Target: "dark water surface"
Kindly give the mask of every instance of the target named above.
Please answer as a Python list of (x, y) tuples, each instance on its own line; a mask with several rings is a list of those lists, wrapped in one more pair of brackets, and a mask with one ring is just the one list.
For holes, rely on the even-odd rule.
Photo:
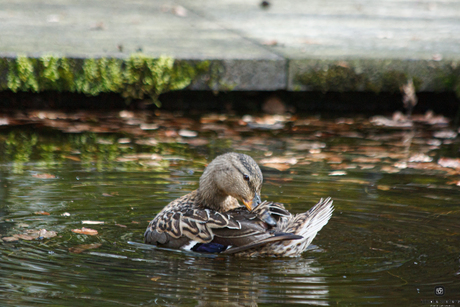
[[(164, 114), (127, 113), (72, 115), (38, 112), (0, 119), (0, 230), (0, 306), (83, 306), (226, 305), (273, 306), (290, 303), (329, 306), (381, 305), (388, 306), (430, 306), (427, 300), (454, 300), (453, 306), (460, 306), (460, 169), (458, 132), (441, 118), (420, 115), (414, 123), (381, 118), (255, 117), (207, 116), (188, 118)], [(148, 248), (140, 244), (147, 224), (168, 202), (195, 189), (205, 166), (214, 156), (228, 151), (237, 151), (252, 155), (260, 164), (265, 177), (262, 198), (285, 203), (292, 213), (305, 212), (321, 198), (332, 196), (336, 209), (332, 218), (301, 257), (244, 259), (229, 256), (203, 255)], [(79, 234), (72, 231), (84, 227), (98, 231), (97, 235)], [(441, 284), (445, 289), (445, 296), (435, 296), (435, 288)]]

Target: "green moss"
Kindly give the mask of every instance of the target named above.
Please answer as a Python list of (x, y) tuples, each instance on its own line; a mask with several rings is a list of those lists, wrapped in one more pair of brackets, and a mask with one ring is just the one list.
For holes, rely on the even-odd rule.
[(25, 91), (29, 91), (38, 92), (39, 88), (35, 69), (36, 59), (31, 58), (21, 55), (17, 59), (13, 59), (8, 62), (8, 69), (9, 69), (7, 81), (8, 88), (14, 92), (17, 92), (18, 90)]
[(351, 68), (343, 63), (339, 64), (327, 65), (323, 67), (316, 67), (309, 72), (304, 74), (299, 77), (299, 81), (313, 90), (325, 92), (330, 91), (336, 91), (340, 92), (347, 91), (354, 91), (358, 90), (362, 87), (365, 80), (363, 75), (357, 73)]
[(425, 91), (455, 91), (458, 87), (460, 76), (460, 65), (455, 62), (435, 62), (431, 61), (421, 62), (398, 60), (363, 60), (356, 59), (337, 62), (326, 60), (301, 60), (295, 61), (291, 67), (291, 71), (293, 71), (293, 83), (290, 88), (297, 90), (313, 90), (325, 92), (330, 91), (371, 91), (376, 93), (383, 92), (399, 92), (402, 85), (407, 83), (410, 78), (413, 80), (416, 90)]
[(32, 91), (36, 92), (48, 90), (67, 91), (82, 93), (89, 95), (96, 95), (106, 92), (119, 93), (128, 100), (150, 98), (159, 105), (158, 96), (162, 93), (182, 89), (186, 87), (201, 74), (208, 72), (209, 68), (209, 61), (191, 63), (183, 61), (177, 61), (170, 57), (153, 58), (142, 54), (135, 54), (127, 59), (106, 58), (90, 59), (70, 59), (48, 55), (43, 56), (37, 59), (20, 56), (14, 59), (0, 59), (0, 72), (7, 73), (7, 78), (3, 82), (0, 77), (0, 90), (8, 89), (14, 92), (21, 91)]
[(5, 58), (0, 58), (0, 91), (7, 90), (8, 88), (8, 73), (9, 69), (8, 60)]
[(450, 68), (449, 72), (447, 73), (446, 74), (446, 69), (442, 70), (443, 69), (438, 69), (437, 68), (436, 73), (434, 78), (436, 86), (442, 88), (452, 88), (456, 95), (460, 100), (460, 63), (452, 63), (449, 68)]
[(143, 99), (145, 95), (150, 97), (159, 106), (158, 96), (162, 93), (170, 91), (182, 89), (186, 87), (199, 75), (208, 71), (209, 67), (209, 62), (202, 62), (193, 66), (184, 61), (176, 61), (169, 57), (161, 57), (157, 59), (148, 57), (142, 54), (134, 54), (124, 63), (123, 76), (125, 84), (122, 91), (123, 97), (130, 99)]

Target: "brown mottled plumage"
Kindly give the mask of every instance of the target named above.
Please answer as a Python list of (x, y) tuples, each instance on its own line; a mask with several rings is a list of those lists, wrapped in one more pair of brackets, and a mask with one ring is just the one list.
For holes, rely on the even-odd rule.
[[(261, 171), (256, 162), (247, 155), (235, 153), (227, 153), (216, 158), (208, 165), (200, 179), (200, 185), (198, 189), (171, 202), (151, 221), (144, 235), (144, 242), (170, 248), (190, 249), (201, 252), (219, 252), (244, 256), (298, 256), (306, 249), (318, 232), (328, 221), (332, 214), (333, 208), (331, 199), (322, 200), (314, 207), (307, 212), (293, 216), (279, 203), (266, 202), (260, 203), (260, 194), (263, 178)], [(245, 207), (240, 206), (238, 201), (242, 202)]]

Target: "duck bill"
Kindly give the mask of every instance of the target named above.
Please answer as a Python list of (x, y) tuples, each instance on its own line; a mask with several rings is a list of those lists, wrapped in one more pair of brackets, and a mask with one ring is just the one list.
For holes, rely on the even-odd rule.
[(256, 193), (254, 197), (251, 201), (243, 200), (242, 201), (246, 208), (250, 211), (251, 211), (258, 206), (261, 202), (260, 196), (257, 194)]

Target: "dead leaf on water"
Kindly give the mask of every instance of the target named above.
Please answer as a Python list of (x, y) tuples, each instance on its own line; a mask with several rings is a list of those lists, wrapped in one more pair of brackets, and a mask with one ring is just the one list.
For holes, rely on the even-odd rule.
[(23, 240), (33, 240), (38, 239), (51, 238), (57, 236), (57, 233), (54, 231), (48, 231), (45, 229), (38, 229), (40, 230), (34, 229), (27, 229), (25, 233), (21, 234), (16, 234), (12, 236)]
[(387, 191), (391, 189), (391, 187), (386, 185), (377, 185), (377, 188), (378, 190)]
[(358, 168), (359, 167), (364, 170), (368, 169), (372, 169), (375, 168), (375, 165), (369, 164), (358, 164)]
[(149, 124), (143, 123), (141, 124), (140, 125), (140, 129), (145, 130), (156, 130), (160, 127), (159, 126), (158, 124)]
[(443, 131), (438, 131), (433, 133), (433, 135), (435, 138), (448, 139), (453, 139), (457, 137), (457, 133), (455, 131), (449, 130), (445, 130)]
[(122, 224), (115, 224), (116, 226), (124, 228), (127, 228), (127, 226)]
[(280, 157), (270, 157), (272, 158), (267, 158), (260, 160), (260, 164), (264, 165), (266, 167), (272, 168), (276, 169), (280, 171), (284, 171), (288, 169), (293, 165), (297, 164), (298, 160), (296, 158), (290, 157), (292, 158)]
[(443, 167), (450, 168), (460, 168), (460, 158), (447, 158), (443, 157), (438, 160), (438, 164)]
[(155, 276), (157, 277), (153, 277), (149, 280), (153, 281), (157, 281), (162, 277), (160, 276)]
[(408, 162), (431, 162), (432, 160), (432, 158), (424, 154), (420, 153), (412, 155), (409, 159)]
[(199, 134), (195, 131), (187, 130), (185, 129), (181, 129), (178, 133), (180, 136), (190, 138), (196, 137)]
[(95, 243), (93, 244), (84, 244), (69, 248), (69, 252), (76, 254), (79, 254), (86, 250), (91, 249), (95, 249), (100, 247), (101, 245), (102, 247), (102, 243)]
[(27, 241), (33, 240), (38, 238), (38, 236), (33, 236), (25, 234), (16, 234), (14, 235), (13, 236), (13, 237), (24, 240), (29, 240)]
[(99, 231), (88, 228), (83, 227), (80, 229), (72, 229), (71, 231), (75, 233), (89, 235), (97, 235)]

